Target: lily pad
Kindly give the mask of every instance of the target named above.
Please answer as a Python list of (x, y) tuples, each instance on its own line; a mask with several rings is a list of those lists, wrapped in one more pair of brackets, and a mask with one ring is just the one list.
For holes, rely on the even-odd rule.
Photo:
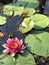
[(7, 21), (6, 22), (6, 17), (2, 16), (0, 16), (0, 25), (4, 25)]
[(27, 7), (30, 8), (37, 8), (39, 4), (38, 0), (28, 0), (28, 2)]
[(28, 47), (27, 48), (33, 53), (37, 54), (37, 55), (46, 57), (49, 56), (49, 33), (47, 32), (41, 32), (43, 33), (37, 32), (40, 34), (30, 34), (26, 37), (25, 42), (27, 45), (28, 43)]
[(30, 18), (25, 18), (23, 22), (21, 23), (19, 27), (19, 31), (22, 31), (20, 32), (25, 33), (31, 30), (34, 26), (34, 21), (29, 19)]
[(1, 54), (0, 57), (0, 65), (15, 65), (15, 63), (14, 58), (10, 55)]
[(17, 6), (21, 6), (26, 7), (27, 3), (26, 1), (22, 0), (18, 0), (16, 3)]
[(33, 28), (39, 29), (47, 27), (49, 24), (49, 18), (47, 16), (40, 14), (36, 14), (30, 17), (33, 21), (34, 19), (35, 25), (35, 27)]
[(5, 10), (4, 8), (3, 13), (10, 17), (11, 15), (12, 17), (13, 11), (5, 9), (7, 10)]
[[(21, 3), (21, 5), (29, 8), (36, 8), (37, 7), (39, 3), (38, 4), (38, 0), (18, 0), (19, 3)], [(17, 2), (16, 1), (16, 3), (17, 3)], [(19, 4), (18, 3), (18, 5), (19, 5)]]
[(23, 13), (24, 9), (24, 7), (17, 7), (15, 11), (14, 12), (14, 16), (17, 15), (21, 15)]
[(34, 14), (35, 13), (35, 9), (31, 8), (27, 8), (27, 6), (24, 10), (24, 14), (25, 13), (28, 15), (26, 16), (30, 16)]
[(14, 16), (19, 15), (21, 15), (23, 13), (24, 9), (24, 7), (16, 6), (12, 4), (8, 4), (10, 5), (5, 5), (3, 8), (3, 13), (7, 15), (12, 15), (12, 14), (14, 10)]
[(18, 56), (18, 58), (16, 60), (16, 65), (36, 65), (35, 61), (32, 55), (27, 51), (25, 51), (24, 54)]

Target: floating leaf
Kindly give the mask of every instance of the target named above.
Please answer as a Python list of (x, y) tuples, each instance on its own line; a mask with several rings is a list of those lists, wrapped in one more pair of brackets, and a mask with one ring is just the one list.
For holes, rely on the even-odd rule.
[(21, 15), (23, 13), (24, 9), (24, 7), (16, 6), (12, 4), (8, 4), (10, 5), (5, 5), (3, 8), (3, 13), (7, 15), (12, 15), (13, 13), (14, 10), (14, 16), (17, 15)]
[(28, 2), (27, 7), (30, 8), (37, 8), (39, 4), (38, 1), (39, 0), (28, 0)]
[(22, 33), (25, 33), (29, 31), (34, 27), (34, 23), (33, 20), (28, 19), (30, 18), (25, 18), (23, 22), (20, 24), (19, 29)]
[[(28, 8), (27, 5), (29, 2), (28, 0), (27, 1), (23, 0), (18, 0), (14, 5), (14, 3), (6, 5), (3, 7), (3, 13), (9, 16), (11, 16), (14, 10), (14, 17), (16, 15), (20, 15), (24, 12), (27, 11), (28, 14), (26, 15), (31, 15), (35, 13), (35, 10), (31, 8)], [(24, 9), (25, 6), (25, 11)]]
[(26, 1), (22, 0), (18, 0), (16, 3), (17, 6), (21, 6), (26, 7), (27, 3)]
[(14, 58), (10, 55), (1, 54), (0, 57), (0, 65), (15, 65), (14, 60)]
[(6, 22), (6, 17), (2, 16), (0, 16), (0, 25), (4, 25)]
[(26, 45), (27, 43), (29, 47), (27, 48), (30, 49), (31, 52), (36, 54), (40, 56), (45, 56), (45, 57), (49, 56), (49, 33), (47, 32), (41, 32), (43, 33), (37, 32), (41, 34), (30, 34), (26, 37), (25, 41)]
[(29, 0), (19, 0), (17, 1), (22, 1), (29, 2)]
[(11, 15), (12, 17), (13, 11), (5, 9), (3, 11), (4, 14), (10, 17)]
[(34, 20), (35, 23), (35, 27), (33, 28), (39, 29), (47, 27), (49, 24), (49, 18), (47, 16), (40, 14), (36, 14), (30, 17), (32, 18), (30, 19)]
[(24, 9), (24, 7), (18, 7), (17, 5), (15, 12), (14, 10), (14, 15), (21, 15), (23, 13)]
[(29, 8), (36, 8), (37, 7), (39, 3), (38, 4), (38, 0), (19, 0), (15, 3), (20, 2), (16, 5), (20, 5), (18, 4), (21, 3), (21, 5)]
[(27, 16), (30, 16), (34, 14), (35, 13), (35, 9), (31, 8), (27, 8), (27, 6), (24, 10), (24, 13), (27, 13)]
[(27, 51), (25, 51), (24, 54), (18, 56), (18, 58), (16, 60), (16, 65), (36, 65), (35, 62), (35, 61), (32, 55)]

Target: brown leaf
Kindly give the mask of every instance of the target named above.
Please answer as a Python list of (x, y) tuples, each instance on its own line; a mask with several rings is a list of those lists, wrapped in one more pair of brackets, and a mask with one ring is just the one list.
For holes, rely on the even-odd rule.
[(4, 37), (4, 33), (2, 32), (0, 32), (0, 37)]

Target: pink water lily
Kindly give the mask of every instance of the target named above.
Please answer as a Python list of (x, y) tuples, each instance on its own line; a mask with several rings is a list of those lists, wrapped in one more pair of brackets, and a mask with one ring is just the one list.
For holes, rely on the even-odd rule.
[(25, 52), (22, 50), (25, 49), (24, 45), (22, 40), (20, 40), (17, 38), (13, 38), (11, 39), (9, 38), (6, 43), (2, 45), (2, 46), (7, 49), (3, 50), (4, 53), (10, 53), (15, 55), (17, 52), (21, 53)]

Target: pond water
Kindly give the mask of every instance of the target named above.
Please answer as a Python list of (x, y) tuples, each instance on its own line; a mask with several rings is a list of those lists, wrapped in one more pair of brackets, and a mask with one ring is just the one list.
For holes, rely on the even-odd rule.
[(48, 17), (49, 15), (49, 0), (47, 0), (44, 8), (44, 15), (45, 13)]
[(11, 3), (13, 1), (11, 0), (0, 0), (0, 3), (4, 4)]
[(5, 43), (9, 36), (12, 35), (14, 37), (18, 37), (20, 39), (24, 39), (25, 35), (23, 34), (19, 31), (18, 32), (18, 27), (21, 22), (22, 22), (23, 18), (19, 16), (14, 16), (16, 17), (12, 17), (8, 19), (7, 18), (7, 23), (5, 25), (1, 26), (0, 27), (0, 31), (4, 33), (4, 37), (0, 37), (0, 53), (1, 53), (3, 49), (2, 44)]

